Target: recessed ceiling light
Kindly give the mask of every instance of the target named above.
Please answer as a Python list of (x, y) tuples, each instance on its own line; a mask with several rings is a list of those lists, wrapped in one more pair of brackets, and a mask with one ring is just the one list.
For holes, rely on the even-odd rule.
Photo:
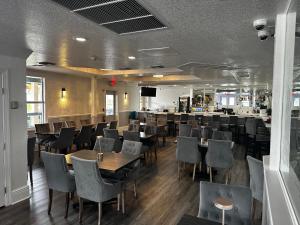
[(77, 42), (81, 42), (82, 43), (87, 41), (87, 39), (83, 37), (74, 37), (73, 39), (77, 41)]
[(152, 76), (155, 78), (163, 78), (165, 76), (161, 74), (156, 74)]
[(139, 74), (138, 76), (142, 77), (143, 75), (144, 74)]
[(137, 59), (136, 58), (135, 56), (128, 56), (128, 59), (133, 60)]

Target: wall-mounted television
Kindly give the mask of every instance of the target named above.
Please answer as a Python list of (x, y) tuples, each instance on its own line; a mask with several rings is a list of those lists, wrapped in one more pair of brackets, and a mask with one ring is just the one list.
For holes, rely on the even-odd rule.
[(156, 97), (156, 88), (142, 87), (141, 88), (141, 96), (154, 97)]

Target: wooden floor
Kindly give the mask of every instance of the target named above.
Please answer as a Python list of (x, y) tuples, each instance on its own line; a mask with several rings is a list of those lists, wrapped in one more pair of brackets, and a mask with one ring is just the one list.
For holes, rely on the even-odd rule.
[[(138, 199), (134, 198), (131, 184), (126, 192), (126, 216), (116, 211), (116, 204), (108, 204), (104, 205), (102, 223), (104, 225), (175, 225), (184, 214), (197, 215), (198, 211), (199, 197), (199, 179), (193, 182), (190, 173), (192, 169), (187, 168), (180, 182), (177, 178), (177, 164), (175, 158), (175, 145), (172, 139), (168, 139), (166, 147), (158, 148), (158, 161), (151, 166), (143, 167), (143, 175), (138, 182)], [(79, 224), (78, 219), (78, 209), (70, 207), (68, 219), (64, 219), (64, 208), (65, 194), (54, 192), (52, 211), (52, 216), (47, 216), (48, 192), (44, 170), (41, 166), (34, 169), (34, 185), (31, 189), (31, 193), (32, 197), (28, 200), (9, 207), (0, 209), (0, 225), (46, 225), (50, 224), (65, 225)], [(244, 158), (244, 150), (242, 146), (237, 146), (234, 151), (235, 159), (234, 167), (232, 171), (232, 184), (247, 185), (249, 177), (247, 164)], [(97, 224), (97, 205), (86, 205), (83, 218), (83, 224)], [(224, 176), (221, 172), (216, 177), (217, 182), (224, 182)]]

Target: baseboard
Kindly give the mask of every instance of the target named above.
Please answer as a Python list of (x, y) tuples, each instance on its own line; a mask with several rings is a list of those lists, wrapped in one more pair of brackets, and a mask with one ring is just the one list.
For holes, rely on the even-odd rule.
[(24, 186), (19, 188), (12, 191), (11, 196), (11, 203), (12, 205), (27, 199), (30, 198), (29, 190), (29, 186), (27, 185)]

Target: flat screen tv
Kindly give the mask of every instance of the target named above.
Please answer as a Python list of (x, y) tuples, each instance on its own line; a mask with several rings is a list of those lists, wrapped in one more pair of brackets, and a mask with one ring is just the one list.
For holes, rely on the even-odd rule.
[(141, 96), (154, 97), (156, 97), (156, 88), (142, 87), (141, 88)]

